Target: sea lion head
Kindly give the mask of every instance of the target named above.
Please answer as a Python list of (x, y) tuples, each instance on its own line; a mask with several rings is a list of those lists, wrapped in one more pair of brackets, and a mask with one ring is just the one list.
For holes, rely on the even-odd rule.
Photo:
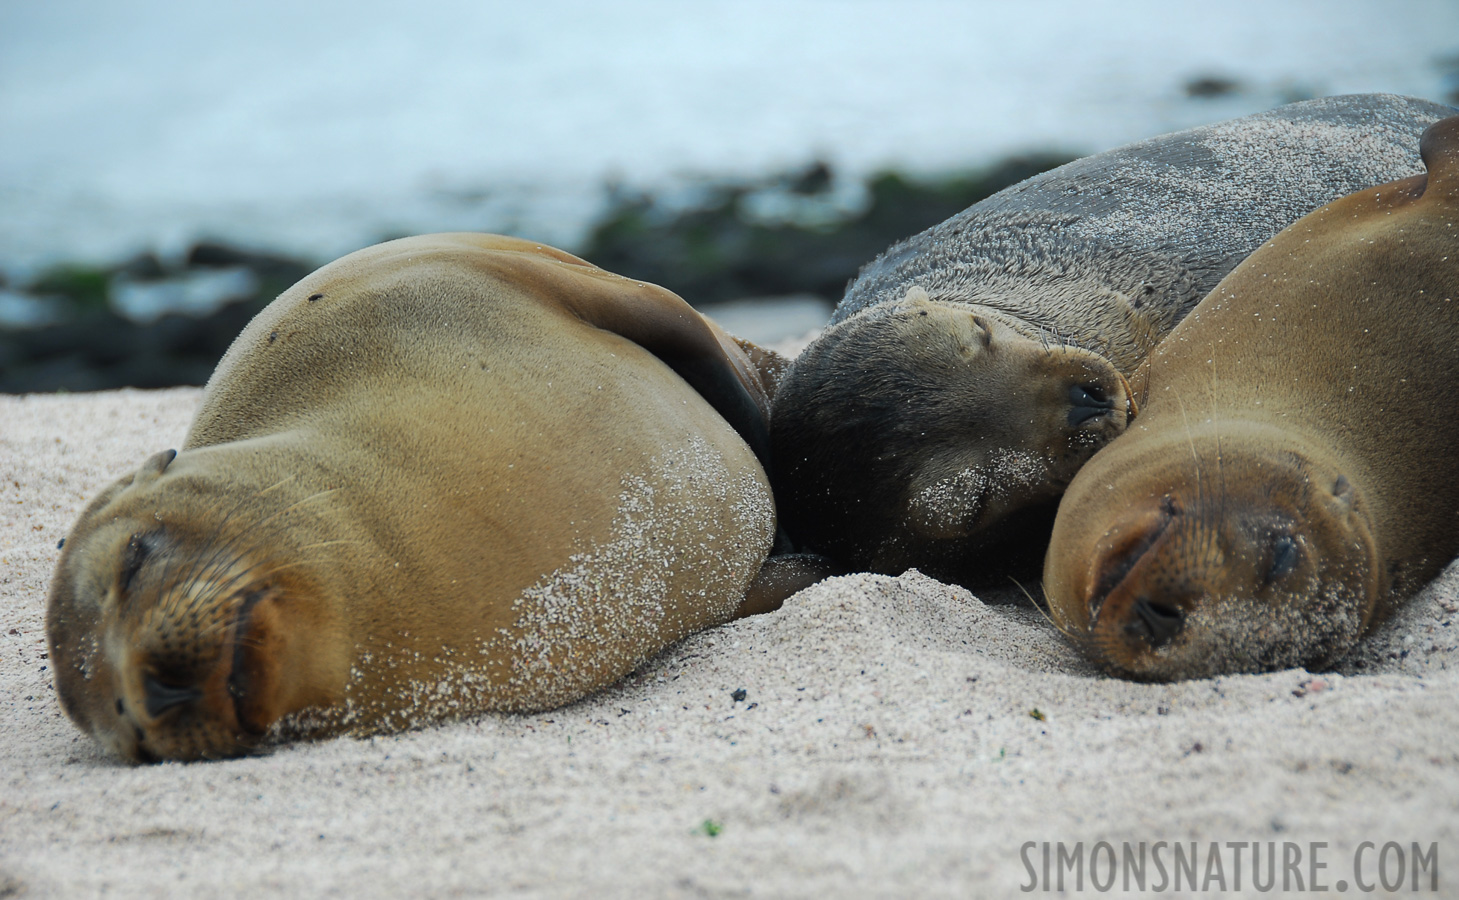
[[(872, 307), (829, 329), (794, 362), (778, 388), (772, 414), (771, 447), (778, 507), (792, 539), (852, 566), (891, 573), (938, 558), (951, 559), (977, 543), (982, 532), (1032, 506), (1052, 504), (1084, 461), (1124, 429), (1135, 409), (1127, 380), (1104, 357), (1082, 348), (1030, 339), (996, 316), (963, 306), (933, 302), (921, 288), (912, 288), (902, 300)], [(977, 572), (981, 560), (966, 559), (948, 565)]]
[(1225, 422), (1218, 437), (1209, 429), (1165, 440), (1098, 456), (1075, 480), (1062, 504), (1045, 570), (1045, 590), (1054, 624), (1093, 659), (1120, 675), (1151, 680), (1171, 680), (1327, 664), (1351, 647), (1373, 618), (1381, 593), (1382, 570), (1366, 505), (1356, 482), (1318, 450), (1301, 447), (1272, 426)]
[(169, 450), (155, 456), (95, 498), (66, 539), (50, 590), (46, 628), (60, 703), (75, 723), (129, 762), (235, 757), (257, 747), (272, 724), (284, 715), (321, 701), (342, 689), (348, 664), (338, 622), (316, 598), (319, 592), (295, 552), (278, 552), (287, 545), (289, 502), (266, 492), (244, 500), (222, 493), (201, 467)]

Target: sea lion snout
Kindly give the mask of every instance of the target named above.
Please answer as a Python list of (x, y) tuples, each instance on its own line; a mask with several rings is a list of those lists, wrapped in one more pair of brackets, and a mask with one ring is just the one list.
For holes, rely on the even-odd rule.
[(332, 701), (342, 692), (348, 663), (332, 639), (333, 626), (315, 598), (320, 588), (296, 577), (259, 575), (284, 567), (282, 563), (223, 558), (216, 566), (189, 571), (167, 575), (144, 571), (132, 599), (141, 609), (137, 615), (121, 617), (113, 626), (111, 643), (116, 650), (117, 682), (128, 699), (118, 710), (135, 739), (115, 748), (122, 757), (139, 761), (230, 758), (255, 751), (274, 724), (289, 714)]
[(1184, 630), (1190, 611), (1200, 602), (1200, 592), (1183, 580), (1172, 579), (1164, 569), (1166, 554), (1181, 552), (1180, 548), (1165, 546), (1166, 542), (1179, 543), (1183, 505), (1169, 493), (1147, 510), (1141, 511), (1112, 530), (1100, 544), (1090, 570), (1084, 604), (1088, 612), (1088, 631), (1112, 659), (1134, 658), (1146, 653), (1161, 651), (1177, 639)]
[(1124, 626), (1122, 630), (1133, 639), (1146, 641), (1153, 649), (1158, 649), (1168, 644), (1183, 628), (1186, 616), (1184, 611), (1181, 607), (1165, 603), (1152, 602), (1149, 597), (1141, 596), (1136, 601), (1132, 608), (1134, 614)]
[(225, 758), (250, 752), (272, 722), (265, 701), (274, 685), (257, 651), (269, 643), (250, 613), (267, 591), (251, 585), (242, 591), (229, 591), (229, 583), (249, 568), (235, 565), (209, 572), (187, 573), (185, 566), (174, 565), (181, 550), (166, 539), (155, 554), (162, 558), (139, 569), (106, 631), (106, 657), (118, 695), (115, 710), (119, 722), (109, 728), (106, 722), (93, 723), (98, 734), (113, 733), (109, 743), (120, 756), (132, 760)]
[[(1118, 509), (1112, 524), (1092, 540), (1076, 576), (1068, 565), (1045, 571), (1051, 613), (1067, 636), (1110, 670), (1138, 678), (1166, 680), (1325, 663), (1349, 647), (1372, 614), (1377, 595), (1377, 569), (1370, 533), (1351, 482), (1297, 453), (1242, 453), (1234, 436), (1226, 434), (1222, 448), (1204, 447), (1201, 435), (1184, 436), (1189, 459), (1171, 458), (1166, 446), (1121, 478), (1108, 479), (1095, 494), (1075, 493), (1066, 524), (1099, 521), (1106, 503)], [(1054, 552), (1070, 562), (1078, 557), (1065, 542), (1074, 533), (1056, 529)], [(1131, 503), (1127, 498), (1139, 479), (1146, 499)]]
[[(1048, 436), (1049, 453), (1059, 460), (1059, 488), (1065, 487), (1080, 466), (1095, 452), (1125, 431), (1138, 413), (1138, 405), (1128, 380), (1107, 360), (1091, 352), (1067, 348), (1061, 365), (1048, 367), (1050, 371), (1028, 375), (1029, 392), (1035, 410), (1044, 410), (1050, 421), (1043, 428)], [(1037, 438), (1037, 430), (1032, 424), (1022, 436), (1028, 441)]]
[(281, 716), (332, 697), (343, 684), (347, 665), (326, 639), (338, 626), (316, 601), (322, 587), (309, 572), (319, 553), (287, 548), (281, 555), (259, 554), (265, 538), (289, 534), (283, 524), (299, 504), (267, 492), (219, 513), (220, 501), (206, 480), (197, 477), (194, 458), (169, 452), (155, 456), (100, 496), (67, 539), (52, 587), (49, 631), (59, 694), (68, 714), (120, 757), (133, 762), (220, 758), (248, 754)]
[(170, 684), (149, 673), (143, 676), (144, 708), (148, 717), (155, 720), (170, 709), (199, 700), (203, 695), (201, 688), (193, 684)]
[(1166, 533), (1180, 509), (1172, 496), (1167, 494), (1154, 510), (1140, 511), (1110, 531), (1100, 543), (1087, 580), (1088, 587), (1084, 603), (1088, 611), (1088, 619), (1091, 629), (1097, 625), (1110, 597), (1132, 574), (1138, 565), (1145, 561), (1153, 547)]
[(1115, 405), (1113, 400), (1100, 384), (1077, 384), (1070, 387), (1068, 392), (1070, 408), (1067, 418), (1069, 426), (1073, 428), (1092, 420), (1110, 413), (1114, 410)]

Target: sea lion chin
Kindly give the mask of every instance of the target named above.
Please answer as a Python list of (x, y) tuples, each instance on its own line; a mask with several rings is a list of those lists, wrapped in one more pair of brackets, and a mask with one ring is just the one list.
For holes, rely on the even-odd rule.
[(1182, 679), (1299, 666), (1318, 667), (1334, 661), (1365, 631), (1380, 608), (1381, 566), (1366, 506), (1353, 482), (1336, 468), (1322, 448), (1302, 448), (1287, 434), (1266, 424), (1228, 421), (1157, 440), (1133, 441), (1111, 466), (1099, 457), (1089, 465), (1089, 483), (1114, 485), (1106, 490), (1066, 497), (1059, 522), (1077, 522), (1086, 514), (1079, 503), (1098, 504), (1117, 490), (1122, 495), (1105, 531), (1081, 531), (1075, 545), (1055, 529), (1063, 564), (1047, 569), (1046, 592), (1061, 599), (1049, 608), (1057, 628), (1092, 658), (1125, 677), (1157, 680)]
[[(792, 367), (777, 397), (772, 420), (772, 450), (795, 494), (785, 505), (787, 531), (830, 555), (855, 560), (874, 571), (898, 572), (912, 564), (940, 577), (975, 578), (978, 572), (961, 568), (969, 546), (988, 527), (1025, 508), (1052, 501), (1087, 458), (1124, 429), (1136, 410), (1127, 379), (1104, 358), (1080, 347), (1029, 338), (998, 317), (932, 301), (923, 290), (913, 288), (901, 302), (879, 306), (834, 327), (811, 349), (816, 365)], [(850, 465), (866, 479), (850, 486), (833, 476)], [(798, 451), (811, 447), (834, 450), (834, 461)], [(870, 429), (879, 433), (875, 443), (857, 439)], [(831, 373), (813, 387), (804, 382)]]

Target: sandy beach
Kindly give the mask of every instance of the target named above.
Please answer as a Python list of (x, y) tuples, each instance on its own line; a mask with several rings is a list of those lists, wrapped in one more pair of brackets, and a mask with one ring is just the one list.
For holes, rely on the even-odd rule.
[[(669, 649), (614, 688), (548, 715), (489, 715), (397, 736), (284, 746), (262, 756), (222, 762), (131, 767), (110, 759), (60, 713), (46, 656), (45, 596), (59, 541), (90, 496), (153, 452), (180, 444), (200, 393), (194, 389), (0, 398), (0, 897), (327, 896), (359, 897), (544, 896), (1013, 896), (1058, 886), (1043, 876), (1042, 847), (1083, 848), (1082, 891), (1095, 893), (1109, 869), (1099, 849), (1162, 843), (1169, 871), (1175, 843), (1198, 858), (1198, 885), (1227, 897), (1260, 893), (1267, 855), (1299, 851), (1302, 889), (1380, 886), (1379, 853), (1391, 841), (1404, 856), (1404, 891), (1417, 870), (1423, 894), (1459, 897), (1459, 571), (1452, 569), (1333, 672), (1288, 671), (1160, 686), (1104, 678), (1075, 656), (1031, 607), (941, 584), (919, 574), (837, 577), (796, 595), (779, 611), (699, 634)], [(1175, 894), (1177, 868), (1160, 877), (1151, 865), (1145, 892)], [(1065, 893), (1077, 894), (1073, 869), (1064, 871)], [(1384, 874), (1397, 877), (1392, 850)]]

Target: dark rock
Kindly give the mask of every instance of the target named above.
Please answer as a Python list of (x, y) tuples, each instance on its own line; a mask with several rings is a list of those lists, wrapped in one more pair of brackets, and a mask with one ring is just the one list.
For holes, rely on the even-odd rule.
[[(761, 185), (731, 184), (712, 190), (705, 205), (671, 216), (664, 215), (652, 198), (619, 190), (622, 203), (598, 225), (579, 255), (606, 269), (666, 286), (696, 305), (747, 297), (810, 293), (835, 303), (855, 271), (895, 241), (923, 230), (998, 190), (1064, 162), (1069, 158), (1046, 155), (1016, 158), (981, 173), (934, 182), (917, 182), (889, 172), (869, 182), (870, 203), (863, 212), (826, 226), (758, 223), (744, 211), (744, 199)], [(789, 181), (809, 189), (821, 175)], [(830, 169), (821, 165), (829, 182)]]
[(1240, 83), (1230, 77), (1210, 75), (1194, 78), (1186, 82), (1184, 90), (1187, 97), (1204, 99), (1208, 99), (1226, 96), (1236, 93), (1240, 87)]
[(188, 267), (222, 268), (243, 266), (255, 272), (262, 281), (271, 282), (283, 281), (285, 287), (299, 280), (313, 270), (314, 266), (302, 261), (274, 254), (243, 249), (216, 242), (203, 241), (196, 244), (190, 249), (186, 261)]
[[(857, 270), (896, 240), (915, 234), (1002, 188), (1068, 160), (1048, 155), (1017, 158), (976, 174), (933, 182), (916, 181), (887, 172), (868, 183), (869, 204), (858, 214), (838, 214), (830, 203), (835, 176), (829, 165), (818, 162), (802, 171), (758, 181), (710, 186), (701, 205), (681, 212), (667, 212), (651, 196), (612, 186), (613, 211), (597, 226), (580, 255), (614, 272), (664, 285), (697, 305), (747, 298), (810, 295), (833, 305)], [(107, 305), (113, 280), (149, 282), (186, 277), (147, 253), (111, 269), (75, 265), (52, 268), (25, 291), (31, 295), (64, 297), (71, 315), (67, 322), (22, 330), (0, 329), (0, 394), (203, 384), (230, 343), (260, 309), (315, 267), (304, 261), (204, 240), (192, 247), (185, 261), (189, 270), (245, 267), (258, 277), (254, 295), (201, 318), (171, 313), (143, 325), (120, 316)], [(819, 213), (785, 222), (767, 221), (753, 212), (752, 195), (768, 192), (795, 209), (797, 203)]]
[(147, 281), (160, 279), (166, 276), (167, 272), (155, 253), (145, 252), (137, 255), (117, 268), (114, 274), (124, 276), (140, 281)]
[(27, 287), (26, 292), (38, 296), (57, 296), (69, 300), (79, 309), (87, 311), (105, 309), (107, 302), (107, 292), (111, 274), (107, 269), (84, 265), (68, 264), (50, 268)]
[(810, 196), (824, 193), (830, 189), (832, 182), (832, 173), (828, 164), (822, 161), (817, 161), (804, 171), (791, 178), (788, 188), (792, 193)]
[(103, 390), (124, 387), (154, 388), (204, 384), (229, 344), (263, 305), (257, 301), (230, 304), (214, 315), (202, 319), (170, 313), (144, 326), (106, 311), (59, 325), (21, 331), (0, 330), (0, 393)]

